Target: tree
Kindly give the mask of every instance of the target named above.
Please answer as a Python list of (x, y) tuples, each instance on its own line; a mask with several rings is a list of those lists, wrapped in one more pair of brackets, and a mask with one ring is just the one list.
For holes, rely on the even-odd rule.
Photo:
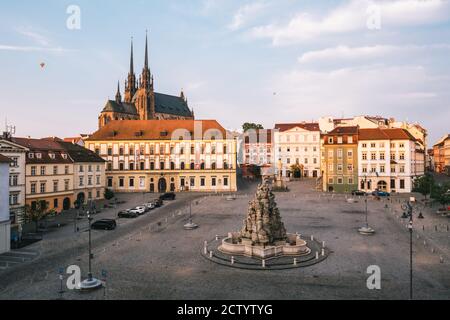
[(35, 224), (35, 232), (37, 232), (38, 228), (38, 223), (47, 216), (55, 212), (53, 211), (55, 210), (48, 210), (48, 202), (44, 200), (37, 200), (33, 206), (27, 205), (25, 207), (25, 218), (26, 222), (34, 222)]
[(446, 182), (448, 183), (434, 185), (432, 189), (431, 198), (432, 198), (440, 203), (443, 207), (444, 209), (450, 202), (450, 183)]
[(431, 194), (432, 189), (434, 185), (434, 180), (433, 176), (428, 173), (414, 180), (413, 191), (414, 192), (418, 192), (420, 193), (426, 198), (428, 194)]
[(244, 123), (242, 127), (244, 132), (245, 132), (251, 129), (257, 130), (260, 129), (264, 129), (264, 127), (260, 124), (251, 123), (245, 122), (247, 123)]
[(115, 196), (113, 191), (112, 190), (107, 188), (106, 190), (105, 188), (104, 196), (106, 200), (110, 200), (111, 199), (115, 197), (113, 196)]

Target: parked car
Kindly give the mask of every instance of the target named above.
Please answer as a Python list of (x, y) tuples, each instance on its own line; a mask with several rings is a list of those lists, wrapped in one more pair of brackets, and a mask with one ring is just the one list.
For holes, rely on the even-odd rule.
[(112, 230), (116, 229), (117, 225), (115, 220), (113, 219), (102, 219), (94, 222), (91, 226), (92, 229), (101, 230)]
[(119, 218), (128, 218), (126, 219), (132, 218), (136, 218), (140, 215), (139, 214), (131, 212), (131, 210), (127, 209), (129, 210), (124, 210), (119, 212), (118, 215)]
[(151, 202), (155, 205), (155, 208), (161, 207), (163, 204), (163, 200), (161, 199), (156, 199)]
[(175, 200), (176, 196), (175, 193), (171, 192), (167, 192), (169, 193), (165, 193), (161, 195), (160, 195), (159, 199), (164, 200)]
[(155, 208), (155, 204), (151, 202), (148, 203), (143, 204), (143, 207), (144, 205), (147, 209), (147, 211), (153, 210)]
[(136, 207), (130, 210), (130, 212), (135, 213), (139, 215), (141, 215), (145, 214), (146, 210), (146, 207), (141, 206), (137, 206), (139, 207)]
[(350, 193), (353, 195), (360, 196), (365, 196), (366, 194), (366, 192), (359, 190), (354, 190)]
[(389, 197), (390, 195), (390, 193), (388, 192), (376, 190), (377, 191), (373, 191), (372, 194), (373, 196), (384, 197)]

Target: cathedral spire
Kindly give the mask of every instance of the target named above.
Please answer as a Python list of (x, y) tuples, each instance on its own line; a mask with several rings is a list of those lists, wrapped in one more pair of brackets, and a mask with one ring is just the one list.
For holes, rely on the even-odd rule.
[(121, 103), (122, 98), (121, 96), (120, 89), (120, 85), (118, 80), (117, 87), (117, 92), (115, 97), (115, 101), (118, 103)]
[(148, 38), (147, 31), (146, 29), (146, 34), (145, 49), (145, 63), (144, 68), (147, 69), (148, 69)]
[(134, 63), (133, 59), (134, 61), (133, 54), (133, 37), (131, 37), (131, 48), (130, 65), (130, 69), (129, 73), (132, 74), (134, 74)]

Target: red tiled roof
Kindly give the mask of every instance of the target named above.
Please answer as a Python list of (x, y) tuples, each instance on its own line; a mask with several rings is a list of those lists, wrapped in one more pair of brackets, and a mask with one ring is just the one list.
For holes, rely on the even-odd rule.
[(327, 133), (327, 135), (331, 135), (350, 134), (357, 134), (358, 132), (358, 126), (345, 126), (341, 127), (337, 127), (331, 131)]
[(359, 140), (408, 140), (417, 141), (407, 130), (399, 128), (391, 128), (387, 129), (381, 128), (373, 128), (369, 129), (359, 129)]
[(221, 134), (224, 140), (226, 137), (226, 130), (215, 120), (120, 120), (116, 121), (112, 121), (91, 135), (86, 141), (111, 140), (172, 140), (172, 134), (176, 135), (173, 138), (177, 139), (187, 131), (191, 134), (193, 140), (196, 133), (194, 129), (196, 125), (201, 125), (202, 132), (201, 133), (203, 138), (206, 133), (209, 135), (217, 135)]
[(275, 129), (277, 129), (281, 132), (287, 131), (293, 128), (298, 127), (310, 131), (320, 131), (320, 128), (318, 123), (286, 123), (282, 124), (275, 124)]
[(11, 159), (7, 157), (0, 154), (0, 163), (11, 163), (12, 161)]
[(60, 151), (64, 150), (57, 142), (52, 139), (48, 138), (42, 139), (36, 139), (26, 138), (14, 137), (13, 136), (12, 141), (18, 144), (28, 148), (32, 151), (35, 150), (41, 150), (39, 151), (47, 150)]

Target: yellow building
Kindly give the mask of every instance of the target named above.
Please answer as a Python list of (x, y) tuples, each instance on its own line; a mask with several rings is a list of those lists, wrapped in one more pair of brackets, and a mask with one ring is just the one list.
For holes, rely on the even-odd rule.
[(99, 155), (107, 161), (106, 172), (106, 186), (117, 192), (164, 192), (168, 191), (225, 192), (232, 192), (237, 190), (236, 177), (236, 140), (227, 138), (226, 131), (216, 120), (120, 120), (110, 122), (85, 140), (85, 146)]

